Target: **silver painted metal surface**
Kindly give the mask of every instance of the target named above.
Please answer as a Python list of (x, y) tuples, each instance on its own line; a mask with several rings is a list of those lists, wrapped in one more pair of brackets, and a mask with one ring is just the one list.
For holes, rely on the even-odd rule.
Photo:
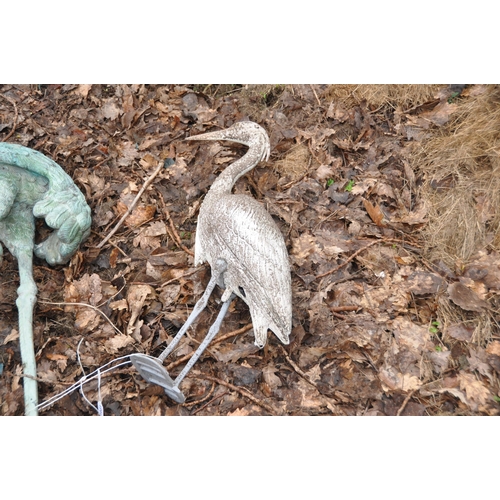
[(252, 122), (239, 122), (228, 129), (190, 137), (189, 140), (226, 140), (246, 144), (249, 148), (246, 154), (223, 171), (209, 190), (200, 209), (195, 244), (195, 265), (208, 261), (213, 270), (216, 259), (223, 259), (228, 267), (217, 284), (225, 290), (223, 301), (233, 293), (249, 305), (255, 336), (255, 345), (263, 348), (267, 339), (267, 329), (271, 330), (284, 344), (288, 344), (291, 327), (292, 309), (290, 268), (284, 238), (270, 215), (258, 201), (246, 195), (233, 195), (231, 191), (236, 181), (260, 162), (269, 158), (270, 146), (268, 135), (262, 127)]
[[(216, 180), (207, 194), (200, 209), (195, 242), (195, 266), (207, 262), (211, 265), (212, 275), (209, 284), (184, 325), (163, 353), (157, 359), (141, 354), (131, 355), (131, 361), (146, 380), (164, 387), (166, 393), (180, 404), (186, 399), (179, 388), (180, 383), (217, 333), (232, 300), (237, 296), (248, 304), (252, 320), (256, 345), (261, 348), (266, 344), (268, 328), (285, 344), (289, 343), (292, 315), (291, 279), (288, 257), (283, 236), (270, 215), (259, 202), (249, 196), (232, 194), (232, 189), (237, 179), (252, 169), (261, 161), (269, 159), (270, 147), (268, 135), (262, 127), (252, 122), (238, 122), (228, 129), (191, 137), (186, 140), (226, 140), (240, 143), (250, 147), (245, 155), (225, 169)], [(162, 363), (177, 345), (190, 326), (205, 307), (216, 284), (225, 290), (222, 297), (223, 307), (203, 342), (179, 376), (173, 381)]]

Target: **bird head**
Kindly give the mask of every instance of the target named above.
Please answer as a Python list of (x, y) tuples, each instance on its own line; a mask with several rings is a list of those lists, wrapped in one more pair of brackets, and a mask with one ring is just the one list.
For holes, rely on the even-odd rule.
[(261, 156), (259, 161), (268, 160), (270, 155), (270, 141), (267, 133), (259, 124), (249, 121), (242, 121), (234, 124), (230, 127), (226, 129), (218, 131), (206, 133), (186, 138), (186, 140), (208, 140), (212, 141), (225, 140), (240, 143), (257, 150), (261, 152)]

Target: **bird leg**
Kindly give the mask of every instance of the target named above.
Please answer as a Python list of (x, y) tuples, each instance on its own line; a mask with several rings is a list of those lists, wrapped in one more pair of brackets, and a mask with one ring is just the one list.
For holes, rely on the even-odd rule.
[(227, 265), (224, 260), (218, 259), (212, 269), (212, 276), (205, 291), (194, 307), (192, 312), (183, 326), (169, 345), (157, 359), (153, 357), (138, 353), (130, 356), (131, 361), (144, 379), (149, 382), (157, 384), (163, 387), (167, 395), (179, 403), (183, 403), (186, 399), (178, 387), (192, 367), (216, 335), (229, 308), (231, 302), (235, 295), (231, 295), (228, 300), (224, 302), (216, 320), (210, 328), (205, 338), (197, 350), (188, 363), (174, 381), (163, 366), (162, 363), (178, 344), (182, 337), (187, 331), (189, 327), (206, 307), (209, 298), (216, 284), (222, 281), (223, 274), (227, 269)]
[(183, 326), (176, 335), (169, 345), (158, 358), (162, 363), (166, 358), (178, 344), (184, 334), (199, 315), (206, 307), (209, 298), (219, 279), (227, 269), (227, 263), (222, 259), (218, 259), (213, 269), (211, 278), (202, 296), (197, 302), (188, 318)]
[(219, 331), (223, 320), (227, 312), (232, 301), (236, 297), (233, 293), (228, 301), (224, 302), (215, 321), (210, 328), (208, 333), (205, 338), (189, 361), (181, 372), (177, 377), (175, 381), (175, 385), (179, 385), (185, 377)]
[(37, 416), (38, 394), (36, 376), (36, 362), (34, 349), (33, 332), (33, 312), (36, 301), (37, 289), (36, 285), (33, 279), (32, 268), (32, 251), (21, 251), (17, 253), (18, 264), (20, 279), (20, 285), (16, 302), (19, 318), (19, 341), (24, 378), (23, 383), (24, 392), (25, 412), (25, 416)]

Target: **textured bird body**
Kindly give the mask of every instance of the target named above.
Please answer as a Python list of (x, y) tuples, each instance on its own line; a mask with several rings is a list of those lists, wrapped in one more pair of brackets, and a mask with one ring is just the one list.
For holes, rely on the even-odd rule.
[[(238, 296), (249, 305), (256, 345), (261, 348), (266, 344), (268, 328), (272, 330), (283, 343), (288, 344), (291, 330), (292, 310), (291, 281), (290, 270), (284, 238), (270, 215), (259, 202), (249, 196), (230, 194), (237, 179), (253, 168), (262, 159), (268, 159), (270, 151), (269, 139), (264, 129), (253, 122), (240, 122), (225, 130), (189, 137), (188, 140), (227, 140), (244, 144), (249, 147), (246, 154), (223, 171), (213, 184), (200, 207), (195, 242), (195, 266), (206, 262), (210, 264), (212, 275), (203, 294), (198, 300), (183, 326), (158, 358), (139, 353), (131, 355), (130, 359), (141, 375), (148, 381), (163, 387), (167, 395), (179, 403), (185, 403), (185, 397), (178, 387), (217, 333), (234, 297)], [(206, 306), (216, 284), (224, 290), (220, 311), (201, 344), (174, 381), (162, 364), (165, 359), (176, 347), (189, 328)]]
[(239, 122), (227, 130), (195, 136), (189, 139), (204, 140), (230, 140), (248, 145), (249, 149), (244, 156), (225, 169), (209, 190), (200, 209), (195, 244), (195, 266), (207, 261), (213, 270), (218, 259), (223, 259), (228, 266), (218, 284), (225, 290), (222, 300), (227, 300), (232, 292), (248, 304), (252, 319), (256, 345), (262, 347), (266, 342), (268, 328), (285, 344), (289, 343), (292, 313), (290, 268), (284, 238), (270, 215), (258, 201), (246, 195), (230, 194), (237, 179), (253, 168), (260, 161), (269, 156), (269, 140), (266, 132), (257, 124), (250, 122)]

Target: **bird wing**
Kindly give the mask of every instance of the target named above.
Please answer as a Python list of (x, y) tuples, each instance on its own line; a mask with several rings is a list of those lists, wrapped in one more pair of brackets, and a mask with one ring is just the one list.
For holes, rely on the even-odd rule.
[(202, 249), (203, 255), (212, 267), (218, 257), (225, 259), (228, 265), (224, 278), (225, 286), (245, 301), (250, 309), (257, 345), (263, 345), (267, 337), (267, 328), (271, 329), (283, 342), (287, 343), (291, 328), (291, 282), (288, 256), (283, 236), (272, 218), (259, 202), (245, 195), (224, 195), (205, 200), (198, 220), (197, 249)]

